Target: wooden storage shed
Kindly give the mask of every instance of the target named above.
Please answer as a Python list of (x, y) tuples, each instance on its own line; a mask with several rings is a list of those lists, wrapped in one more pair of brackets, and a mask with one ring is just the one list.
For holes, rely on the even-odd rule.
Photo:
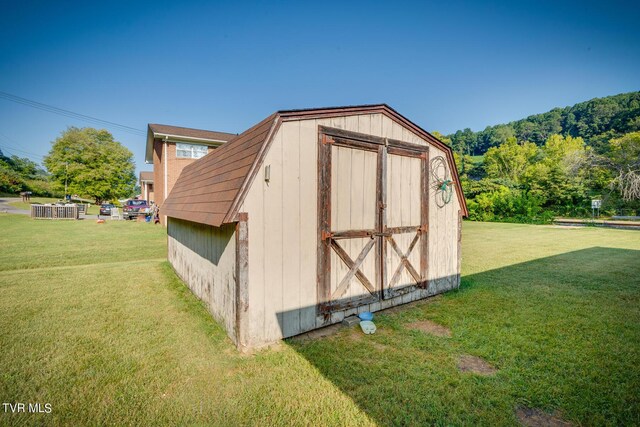
[(467, 212), (451, 149), (388, 106), (378, 105), (283, 111), (274, 114), (184, 169), (161, 210), (168, 218), (168, 258), (176, 272), (209, 309), (239, 348), (255, 347), (341, 321), (346, 316), (365, 311), (377, 311), (459, 287), (461, 219)]

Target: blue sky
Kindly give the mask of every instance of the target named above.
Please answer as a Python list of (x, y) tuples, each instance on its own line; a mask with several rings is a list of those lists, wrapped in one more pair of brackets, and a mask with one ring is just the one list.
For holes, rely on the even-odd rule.
[[(133, 2), (4, 2), (0, 19), (0, 91), (143, 130), (151, 122), (239, 133), (278, 109), (361, 104), (385, 102), (427, 130), (449, 133), (467, 127), (474, 130), (594, 98), (640, 89), (640, 2), (540, 1), (474, 2), (442, 1), (406, 2), (399, 1), (335, 2)], [(0, 149), (39, 160), (49, 151), (51, 142), (68, 126), (96, 126), (82, 121), (49, 113), (0, 98)], [(117, 139), (133, 151), (138, 170), (152, 170), (144, 161), (145, 137), (110, 128)]]

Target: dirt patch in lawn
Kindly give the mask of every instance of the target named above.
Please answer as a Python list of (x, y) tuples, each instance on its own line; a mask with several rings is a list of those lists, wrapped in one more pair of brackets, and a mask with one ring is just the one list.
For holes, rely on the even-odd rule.
[(380, 352), (384, 352), (388, 350), (389, 348), (388, 346), (374, 341), (371, 341), (370, 344), (376, 351)]
[(357, 328), (353, 327), (349, 333), (348, 337), (353, 341), (356, 342), (360, 342), (364, 336), (359, 326)]
[(569, 427), (574, 425), (572, 423), (565, 421), (558, 417), (547, 413), (539, 409), (523, 407), (518, 407), (516, 410), (516, 416), (521, 424), (528, 427)]
[(446, 327), (436, 323), (429, 320), (424, 320), (407, 324), (406, 327), (410, 329), (421, 331), (435, 336), (442, 337), (451, 337), (451, 331)]
[(492, 366), (487, 362), (483, 359), (479, 357), (470, 355), (460, 355), (458, 362), (458, 369), (462, 372), (470, 372), (478, 375), (487, 376), (494, 375), (498, 370)]

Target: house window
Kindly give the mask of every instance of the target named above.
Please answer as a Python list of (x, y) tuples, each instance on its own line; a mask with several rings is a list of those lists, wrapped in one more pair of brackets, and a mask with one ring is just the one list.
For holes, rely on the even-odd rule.
[(207, 154), (207, 146), (203, 145), (192, 144), (180, 143), (176, 143), (176, 148), (177, 152), (176, 157), (181, 158), (192, 158), (197, 159), (202, 157)]

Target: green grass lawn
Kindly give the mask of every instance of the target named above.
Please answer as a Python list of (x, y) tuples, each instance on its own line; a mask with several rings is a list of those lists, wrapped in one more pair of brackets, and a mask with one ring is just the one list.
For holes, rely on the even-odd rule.
[[(462, 289), (397, 311), (376, 315), (378, 333), (369, 337), (347, 328), (332, 336), (315, 340), (289, 339), (281, 345), (249, 356), (238, 354), (223, 330), (177, 278), (165, 261), (166, 237), (164, 228), (144, 223), (108, 221), (34, 221), (19, 215), (0, 214), (0, 401), (51, 403), (52, 414), (8, 414), (0, 411), (0, 424), (127, 425), (370, 425), (517, 425), (514, 409), (519, 406), (536, 407), (582, 425), (640, 425), (640, 233), (634, 231), (507, 224), (464, 223)], [(457, 371), (457, 357), (463, 354), (481, 356), (499, 370), (495, 376), (483, 377)], [(406, 328), (408, 322), (430, 319), (451, 329), (452, 337), (436, 337)]]

